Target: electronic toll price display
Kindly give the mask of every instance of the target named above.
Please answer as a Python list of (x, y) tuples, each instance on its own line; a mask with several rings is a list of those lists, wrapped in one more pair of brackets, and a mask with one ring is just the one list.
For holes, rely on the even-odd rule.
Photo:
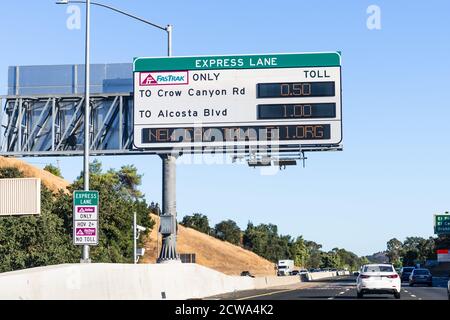
[(287, 98), (310, 97), (331, 97), (335, 96), (335, 82), (301, 82), (287, 83), (280, 82), (282, 83), (266, 83), (258, 84), (258, 89), (257, 94), (258, 98)]
[(308, 146), (320, 148), (340, 145), (342, 137), (341, 100), (341, 67), (340, 54), (336, 52), (330, 53), (306, 53), (226, 56), (149, 58), (137, 58), (134, 62), (134, 144), (136, 148), (161, 150), (169, 148), (183, 148), (183, 152), (189, 153), (189, 148), (203, 147), (258, 146), (275, 145), (303, 147)]

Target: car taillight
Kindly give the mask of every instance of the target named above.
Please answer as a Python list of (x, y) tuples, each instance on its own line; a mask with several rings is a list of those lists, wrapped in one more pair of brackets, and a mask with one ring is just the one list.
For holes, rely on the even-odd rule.
[(370, 276), (368, 275), (361, 275), (360, 278), (365, 279), (366, 278), (370, 278)]
[(396, 274), (392, 275), (387, 276), (388, 278), (393, 279), (398, 278), (398, 275)]

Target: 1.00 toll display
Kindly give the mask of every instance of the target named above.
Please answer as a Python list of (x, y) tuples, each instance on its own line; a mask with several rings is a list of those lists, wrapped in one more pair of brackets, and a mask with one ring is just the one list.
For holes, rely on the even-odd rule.
[(336, 118), (336, 103), (311, 103), (309, 104), (261, 104), (257, 106), (257, 115), (259, 120), (268, 119), (306, 119), (329, 118)]
[(328, 97), (335, 96), (335, 82), (287, 82), (285, 83), (261, 83), (257, 84), (257, 98), (285, 98), (308, 97)]

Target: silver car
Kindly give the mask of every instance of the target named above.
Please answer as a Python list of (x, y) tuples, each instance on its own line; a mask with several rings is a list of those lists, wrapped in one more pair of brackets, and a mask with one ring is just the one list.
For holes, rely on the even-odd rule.
[(447, 290), (448, 296), (448, 300), (450, 300), (450, 278), (447, 284)]

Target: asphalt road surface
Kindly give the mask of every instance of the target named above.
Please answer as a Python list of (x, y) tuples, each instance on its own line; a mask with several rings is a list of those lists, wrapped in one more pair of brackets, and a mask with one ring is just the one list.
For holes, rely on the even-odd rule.
[[(279, 288), (271, 290), (257, 290), (241, 292), (213, 297), (213, 299), (227, 299), (250, 300), (306, 300), (310, 299), (317, 300), (357, 300), (356, 293), (356, 277), (352, 276), (344, 276), (331, 278), (304, 283), (300, 283), (297, 287), (283, 288)], [(448, 300), (446, 286), (448, 279), (442, 278), (434, 279), (432, 287), (424, 286), (417, 286), (411, 287), (406, 283), (402, 283), (401, 300)], [(386, 294), (374, 295), (376, 294), (364, 295), (364, 300), (368, 299), (378, 300), (387, 299), (392, 300), (396, 300), (393, 295)]]

